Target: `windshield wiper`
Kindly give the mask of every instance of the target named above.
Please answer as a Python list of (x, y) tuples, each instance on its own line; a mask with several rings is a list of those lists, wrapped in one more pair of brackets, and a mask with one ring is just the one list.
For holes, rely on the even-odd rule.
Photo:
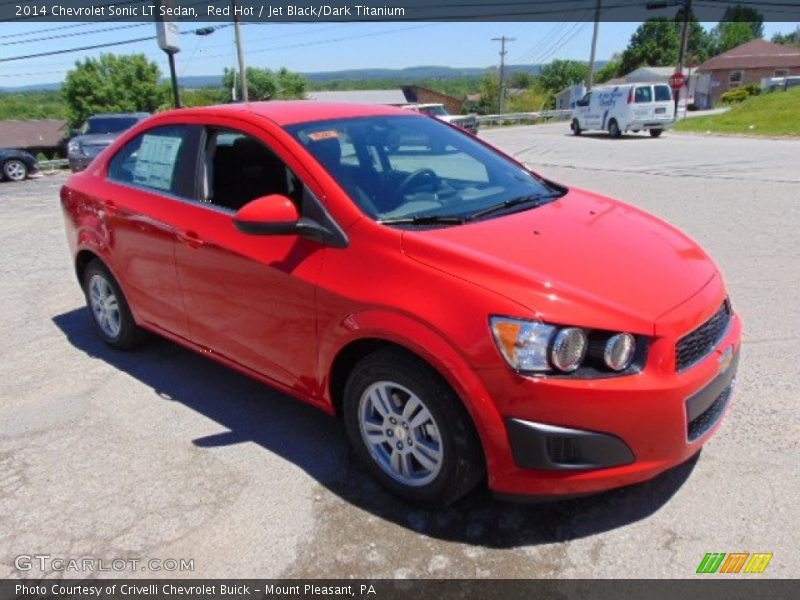
[(381, 219), (376, 222), (386, 225), (407, 224), (419, 225), (432, 224), (461, 224), (465, 223), (467, 219), (463, 216), (445, 215), (418, 215), (418, 216)]
[(524, 204), (530, 203), (534, 203), (534, 207), (543, 204), (547, 201), (561, 196), (563, 194), (550, 194), (546, 195), (533, 195), (517, 197), (495, 205), (490, 206), (484, 209), (478, 211), (467, 216), (465, 219), (472, 220)]

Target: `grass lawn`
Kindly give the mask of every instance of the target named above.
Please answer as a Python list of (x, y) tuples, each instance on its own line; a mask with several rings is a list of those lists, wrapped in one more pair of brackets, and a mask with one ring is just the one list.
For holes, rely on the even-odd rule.
[(739, 104), (735, 105), (725, 113), (703, 117), (694, 117), (682, 120), (676, 125), (676, 131), (707, 133), (730, 133), (760, 135), (783, 135), (800, 136), (800, 87), (796, 87), (784, 92), (775, 92), (750, 98)]

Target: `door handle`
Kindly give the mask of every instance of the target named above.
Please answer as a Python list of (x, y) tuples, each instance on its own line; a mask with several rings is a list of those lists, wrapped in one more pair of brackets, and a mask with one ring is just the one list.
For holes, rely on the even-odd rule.
[(178, 239), (184, 244), (188, 246), (193, 248), (197, 248), (201, 246), (205, 243), (203, 239), (199, 237), (197, 233), (193, 231), (186, 231), (182, 232), (178, 232), (177, 235)]

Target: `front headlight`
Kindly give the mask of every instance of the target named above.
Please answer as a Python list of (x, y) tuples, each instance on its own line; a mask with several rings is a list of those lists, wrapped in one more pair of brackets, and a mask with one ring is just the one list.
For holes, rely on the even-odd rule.
[[(554, 375), (570, 375), (581, 378), (589, 378), (628, 374), (634, 370), (639, 371), (646, 360), (647, 340), (641, 336), (636, 337), (628, 333), (619, 333), (598, 329), (584, 329), (580, 327), (552, 325), (536, 321), (494, 316), (490, 318), (490, 326), (497, 346), (508, 364), (517, 371), (525, 373), (550, 373)], [(642, 351), (638, 353), (637, 338), (643, 345)]]
[(74, 140), (68, 142), (68, 154), (82, 154), (80, 142)]

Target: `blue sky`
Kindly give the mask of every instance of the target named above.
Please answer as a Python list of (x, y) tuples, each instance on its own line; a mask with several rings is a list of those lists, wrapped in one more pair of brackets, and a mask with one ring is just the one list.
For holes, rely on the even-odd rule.
[[(441, 65), (457, 67), (484, 67), (498, 64), (499, 44), (490, 39), (504, 35), (517, 39), (508, 45), (507, 62), (515, 64), (547, 63), (554, 59), (588, 60), (593, 23), (406, 23), (247, 24), (243, 26), (248, 65), (271, 68), (285, 67), (302, 72), (382, 67), (395, 68), (419, 65)], [(108, 23), (69, 24), (68, 28), (51, 31), (42, 31), (65, 24), (4, 23), (0, 33), (0, 58), (39, 53), (154, 35), (154, 24)], [(142, 52), (158, 62), (164, 74), (168, 73), (166, 58), (153, 40), (109, 48), (0, 63), (0, 87), (26, 85), (60, 81), (76, 59), (97, 55), (102, 51), (119, 53)], [(207, 36), (183, 35), (183, 48), (177, 57), (178, 75), (219, 75), (224, 67), (236, 65), (232, 26)], [(601, 61), (624, 49), (638, 23), (601, 23), (597, 56)], [(799, 23), (765, 23), (765, 36), (768, 40), (775, 32), (792, 32)], [(33, 39), (67, 34), (71, 36), (29, 42)], [(190, 29), (207, 24), (181, 24), (182, 29)], [(122, 26), (127, 29), (101, 32), (96, 30)]]

